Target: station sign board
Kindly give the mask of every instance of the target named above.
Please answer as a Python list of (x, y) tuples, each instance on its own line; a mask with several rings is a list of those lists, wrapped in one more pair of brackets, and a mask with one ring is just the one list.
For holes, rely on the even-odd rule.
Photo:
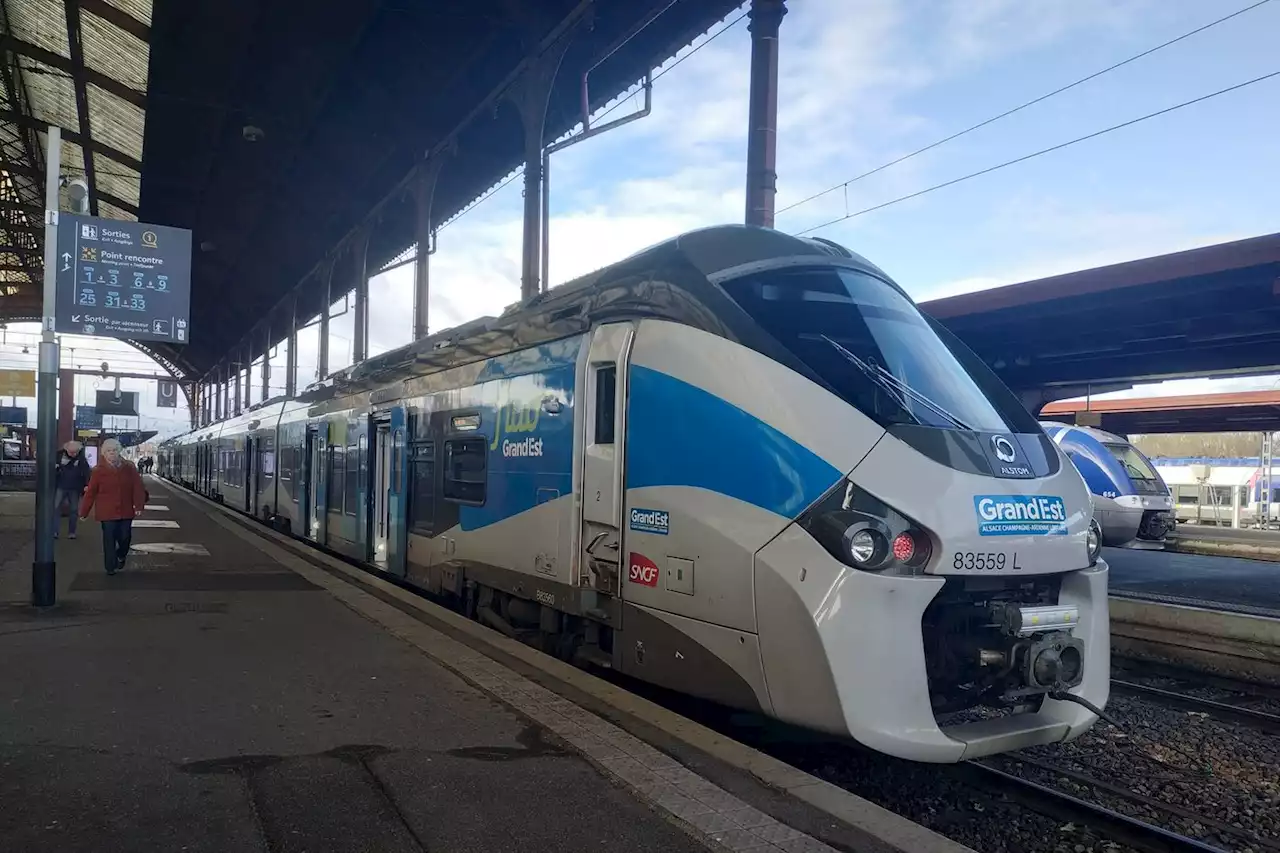
[(157, 393), (156, 406), (163, 408), (177, 408), (177, 383), (174, 381), (158, 380), (157, 385)]
[(28, 409), (24, 407), (0, 406), (0, 424), (24, 426), (28, 425), (27, 415)]
[(58, 332), (183, 344), (190, 340), (191, 232), (185, 229), (65, 213), (58, 216), (56, 328)]
[(139, 415), (138, 402), (138, 392), (133, 392), (105, 390), (97, 390), (95, 409), (98, 415), (128, 416), (135, 417)]
[(74, 425), (77, 430), (98, 430), (102, 429), (103, 423), (103, 416), (92, 406), (79, 406), (75, 406), (74, 417)]
[(31, 370), (7, 369), (0, 371), (0, 396), (23, 397), (34, 397), (36, 393), (36, 372)]

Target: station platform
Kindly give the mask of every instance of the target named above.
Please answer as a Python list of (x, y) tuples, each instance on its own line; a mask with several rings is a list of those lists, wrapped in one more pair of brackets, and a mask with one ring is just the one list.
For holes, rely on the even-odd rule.
[[(0, 575), (0, 836), (5, 849), (25, 851), (434, 851), (757, 851), (964, 850), (892, 814), (870, 814), (900, 842), (875, 840), (865, 811), (844, 824), (781, 790), (818, 780), (793, 778), (772, 784), (662, 739), (661, 731), (644, 741), (590, 708), (590, 697), (555, 693), (511, 666), (427, 625), (402, 607), (272, 539), (276, 536), (155, 478), (147, 478), (152, 501), (134, 529), (134, 550), (122, 572), (108, 577), (101, 565), (100, 528), (83, 521), (78, 539), (58, 541), (59, 604), (45, 612), (29, 607), (31, 496), (0, 497), (0, 538), (27, 525), (27, 545), (8, 540)], [(810, 786), (810, 801), (831, 791)]]
[(1229, 557), (1117, 548), (1105, 548), (1102, 556), (1110, 566), (1109, 586), (1111, 593), (1154, 600), (1271, 617), (1280, 617), (1280, 563)]

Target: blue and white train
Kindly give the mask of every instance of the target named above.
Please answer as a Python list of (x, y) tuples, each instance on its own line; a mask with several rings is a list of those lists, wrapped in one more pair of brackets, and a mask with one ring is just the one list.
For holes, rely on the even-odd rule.
[(1081, 474), (1093, 495), (1094, 511), (1105, 545), (1141, 549), (1162, 549), (1176, 524), (1173, 499), (1169, 489), (1152, 463), (1133, 445), (1124, 438), (1093, 427), (1077, 426), (1054, 422), (1041, 422), (1045, 431), (1067, 454)]
[(837, 245), (738, 225), (685, 234), (509, 309), (356, 365), (293, 399), (276, 401), (165, 443), (158, 470), (171, 479), (432, 594), (487, 624), (569, 660), (610, 667), (645, 681), (852, 739), (883, 752), (921, 761), (948, 762), (1076, 737), (1091, 726), (1110, 689), (1106, 567), (1090, 529), (1090, 494), (1067, 458), (988, 368), (876, 267)]

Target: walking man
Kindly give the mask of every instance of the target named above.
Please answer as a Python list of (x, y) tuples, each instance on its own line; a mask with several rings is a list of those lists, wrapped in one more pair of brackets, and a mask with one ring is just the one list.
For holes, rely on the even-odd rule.
[(80, 516), (85, 519), (96, 506), (96, 518), (102, 525), (103, 541), (104, 567), (108, 575), (113, 575), (122, 568), (129, 552), (133, 519), (142, 513), (146, 503), (146, 490), (135, 466), (121, 457), (121, 445), (116, 439), (108, 439), (101, 445), (98, 465), (94, 468), (79, 508)]
[[(60, 449), (56, 462), (56, 478), (55, 511), (59, 516), (65, 505), (68, 517), (69, 538), (76, 539), (80, 502), (91, 475), (91, 469), (87, 461), (82, 445), (75, 441), (69, 441)], [(54, 537), (58, 538), (61, 525), (60, 517), (56, 517)]]

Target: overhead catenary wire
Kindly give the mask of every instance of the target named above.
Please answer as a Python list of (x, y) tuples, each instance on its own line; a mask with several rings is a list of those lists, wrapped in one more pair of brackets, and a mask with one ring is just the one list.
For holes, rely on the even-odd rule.
[(986, 174), (1042, 156), (1104, 135), (1211, 99), (1280, 76), (1280, 70), (1278, 70), (1154, 112), (1045, 148), (1030, 153), (872, 206), (841, 216), (796, 232), (794, 236), (802, 236), (838, 223), (937, 191)]
[(838, 184), (832, 186), (779, 209), (777, 216), (849, 186), (864, 179), (1017, 113), (1042, 102), (1146, 57), (1271, 2), (1271, 0), (1259, 0), (1250, 5), (1097, 71), (1047, 93), (885, 163)]

